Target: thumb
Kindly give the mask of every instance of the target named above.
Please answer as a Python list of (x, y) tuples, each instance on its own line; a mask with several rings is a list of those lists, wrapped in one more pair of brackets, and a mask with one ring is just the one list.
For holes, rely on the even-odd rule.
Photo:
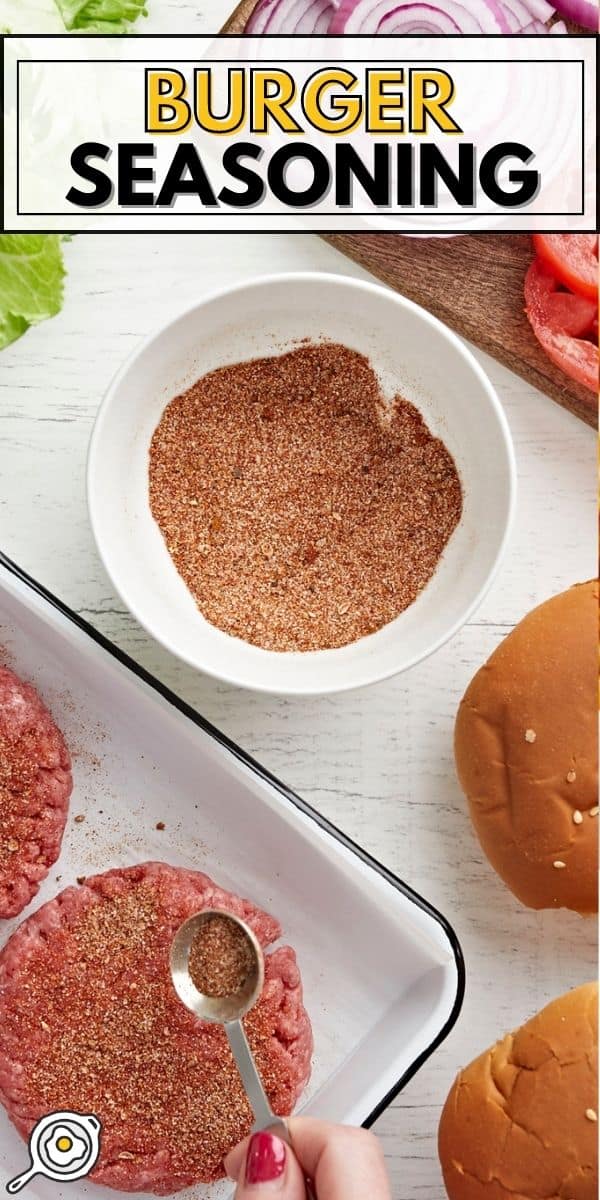
[(238, 1180), (234, 1200), (305, 1200), (306, 1195), (303, 1173), (293, 1152), (287, 1144), (273, 1133), (263, 1131), (254, 1134), (240, 1149), (243, 1153), (228, 1157), (227, 1166), (229, 1172)]

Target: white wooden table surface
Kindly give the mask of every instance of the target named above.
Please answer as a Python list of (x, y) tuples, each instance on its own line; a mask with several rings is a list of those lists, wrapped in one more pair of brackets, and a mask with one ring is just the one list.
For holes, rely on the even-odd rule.
[[(36, 329), (0, 355), (0, 541), (9, 555), (195, 706), (439, 907), (455, 925), (467, 957), (468, 983), (465, 1007), (455, 1031), (377, 1124), (389, 1163), (395, 1200), (440, 1200), (444, 1195), (435, 1149), (439, 1110), (458, 1067), (553, 996), (595, 975), (595, 924), (567, 913), (534, 913), (520, 907), (488, 867), (474, 838), (452, 767), (452, 728), (457, 704), (469, 678), (520, 616), (538, 601), (594, 572), (595, 516), (595, 446), (592, 431), (484, 355), (478, 354), (499, 391), (515, 440), (519, 474), (518, 516), (512, 542), (499, 578), (473, 620), (435, 657), (392, 681), (344, 696), (307, 701), (253, 696), (195, 674), (158, 648), (123, 609), (100, 565), (88, 525), (84, 486), (86, 448), (96, 410), (111, 376), (142, 335), (208, 290), (261, 272), (303, 268), (365, 274), (314, 236), (226, 235), (84, 236), (64, 247), (69, 272), (63, 314)], [(195, 3), (162, 3), (163, 14), (198, 11)]]

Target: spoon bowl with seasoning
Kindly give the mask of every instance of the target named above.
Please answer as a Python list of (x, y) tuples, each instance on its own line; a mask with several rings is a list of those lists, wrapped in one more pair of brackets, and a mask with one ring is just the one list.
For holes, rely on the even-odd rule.
[[(177, 932), (171, 946), (170, 965), (173, 984), (180, 1001), (199, 1019), (223, 1025), (254, 1115), (253, 1133), (268, 1129), (291, 1146), (291, 1139), (287, 1122), (273, 1112), (255, 1063), (241, 1019), (258, 1002), (264, 986), (264, 960), (261, 946), (254, 932), (243, 920), (224, 910), (212, 909), (195, 914), (184, 922)], [(315, 1200), (312, 1185), (309, 1180), (305, 1181), (307, 1200)]]
[(211, 909), (194, 915), (184, 922), (178, 931), (172, 945), (170, 965), (174, 987), (183, 1004), (201, 1020), (227, 1025), (232, 1022), (239, 1022), (259, 999), (264, 985), (264, 961), (261, 947), (252, 929), (242, 920), (223, 910)]

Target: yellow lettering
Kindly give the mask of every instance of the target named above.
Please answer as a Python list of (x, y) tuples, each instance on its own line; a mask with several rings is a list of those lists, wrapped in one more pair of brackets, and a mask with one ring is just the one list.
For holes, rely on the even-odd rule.
[(177, 70), (163, 70), (148, 69), (146, 76), (146, 122), (147, 132), (158, 133), (181, 133), (188, 129), (192, 122), (191, 108), (185, 98), (187, 88), (185, 76)]
[(428, 123), (430, 118), (445, 133), (463, 133), (462, 129), (446, 111), (446, 106), (452, 102), (455, 93), (453, 80), (447, 72), (434, 69), (426, 70), (410, 69), (411, 133), (424, 134), (428, 132)]
[(213, 106), (212, 68), (200, 68), (195, 71), (195, 112), (197, 124), (206, 131), (217, 134), (225, 134), (234, 132), (242, 126), (245, 113), (245, 73), (243, 68), (231, 68), (228, 73), (228, 91), (226, 112), (221, 115), (214, 115)]
[(294, 133), (302, 132), (301, 128), (287, 110), (289, 105), (293, 103), (296, 95), (296, 86), (293, 77), (285, 70), (257, 70), (252, 71), (252, 113), (251, 132), (261, 134), (268, 133), (270, 118), (284, 131)]
[(341, 88), (347, 93), (354, 89), (358, 81), (356, 76), (350, 71), (342, 68), (332, 69), (317, 71), (305, 84), (302, 99), (304, 112), (311, 125), (322, 132), (339, 134), (354, 129), (360, 121), (362, 110), (362, 101), (360, 97), (335, 94), (330, 97), (331, 113), (324, 111), (322, 104), (326, 94), (332, 88)]
[(368, 69), (366, 73), (367, 79), (367, 131), (371, 133), (387, 132), (404, 133), (404, 117), (395, 115), (395, 110), (402, 110), (404, 106), (404, 96), (402, 91), (387, 90), (390, 84), (400, 88), (404, 83), (404, 69), (374, 70)]

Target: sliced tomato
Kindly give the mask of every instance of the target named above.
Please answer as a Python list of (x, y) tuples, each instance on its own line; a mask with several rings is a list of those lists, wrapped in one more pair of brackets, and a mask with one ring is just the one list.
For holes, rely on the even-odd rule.
[(591, 335), (597, 318), (596, 305), (582, 297), (561, 291), (558, 280), (540, 259), (534, 259), (525, 278), (525, 302), (527, 315), (536, 337), (549, 357), (570, 377), (596, 393), (598, 386), (599, 355), (597, 343), (585, 339), (585, 335)]
[(599, 282), (598, 239), (598, 235), (556, 234), (534, 234), (532, 240), (537, 253), (549, 267), (560, 282), (578, 294), (597, 301)]
[(575, 338), (548, 330), (544, 330), (540, 333), (534, 327), (534, 331), (549, 358), (570, 377), (595, 394), (598, 389), (599, 367), (599, 358), (598, 347), (587, 341)]
[(575, 337), (583, 337), (592, 333), (597, 319), (597, 305), (591, 300), (563, 289), (555, 275), (538, 257), (532, 263), (525, 280), (525, 295), (527, 311), (531, 319), (532, 312), (544, 326), (555, 332), (562, 333)]

